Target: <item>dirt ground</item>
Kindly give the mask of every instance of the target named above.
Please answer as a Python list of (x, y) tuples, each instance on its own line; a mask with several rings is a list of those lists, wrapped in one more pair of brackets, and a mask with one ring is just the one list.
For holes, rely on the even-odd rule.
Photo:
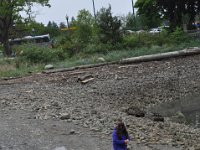
[[(97, 67), (64, 72), (60, 72), (48, 74), (43, 73), (31, 75), (23, 78), (8, 80), (0, 80), (0, 149), (5, 150), (112, 150), (112, 132), (115, 126), (115, 122), (119, 118), (123, 119), (132, 138), (130, 145), (130, 150), (187, 149), (199, 149), (200, 135), (199, 129), (186, 125), (173, 122), (167, 116), (164, 122), (156, 122), (152, 120), (150, 109), (153, 105), (157, 105), (164, 102), (176, 100), (191, 94), (199, 94), (200, 88), (200, 55), (181, 58), (176, 58), (160, 61), (147, 62), (136, 64), (120, 65), (120, 64)], [(137, 107), (145, 111), (146, 116), (142, 118), (127, 114), (127, 109), (133, 107)]]

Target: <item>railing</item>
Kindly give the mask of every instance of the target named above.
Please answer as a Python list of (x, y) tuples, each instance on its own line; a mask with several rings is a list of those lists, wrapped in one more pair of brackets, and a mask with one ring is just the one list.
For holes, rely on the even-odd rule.
[(200, 38), (200, 30), (187, 30), (188, 35), (195, 38)]

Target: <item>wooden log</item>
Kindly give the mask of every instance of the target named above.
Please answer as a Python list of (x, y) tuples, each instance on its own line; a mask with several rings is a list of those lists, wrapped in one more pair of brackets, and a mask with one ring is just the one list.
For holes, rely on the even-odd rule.
[(198, 54), (200, 54), (200, 48), (195, 48), (191, 49), (186, 49), (179, 51), (170, 52), (166, 53), (162, 53), (149, 55), (142, 56), (130, 58), (123, 59), (119, 62), (122, 64), (136, 63), (143, 62), (152, 61), (161, 60), (169, 58), (177, 57), (186, 56)]
[(89, 82), (90, 81), (94, 80), (94, 78), (91, 78), (81, 81), (82, 84), (85, 84)]

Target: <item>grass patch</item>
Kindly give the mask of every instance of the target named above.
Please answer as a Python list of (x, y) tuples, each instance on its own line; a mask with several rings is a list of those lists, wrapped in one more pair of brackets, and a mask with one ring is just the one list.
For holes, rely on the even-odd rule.
[[(68, 68), (82, 65), (95, 64), (101, 63), (103, 62), (100, 58), (104, 58), (105, 62), (119, 61), (120, 60), (124, 58), (135, 57), (145, 55), (175, 51), (180, 50), (187, 48), (194, 47), (200, 47), (200, 40), (191, 40), (188, 42), (183, 43), (176, 45), (152, 46), (148, 48), (146, 47), (141, 48), (129, 49), (118, 50), (108, 51), (105, 53), (98, 53), (88, 54), (80, 53), (70, 58), (68, 58), (63, 61), (57, 61), (53, 63), (49, 62), (49, 64), (53, 64), (56, 68)], [(31, 73), (37, 73), (43, 71), (46, 63), (36, 63), (38, 64), (29, 63), (25, 61), (21, 61), (17, 59), (12, 59), (0, 58), (0, 77), (16, 77), (28, 75)]]
[(11, 60), (7, 59), (1, 59), (0, 62), (0, 76), (1, 78), (10, 77), (19, 77), (29, 75), (31, 73), (37, 73), (42, 71), (44, 66), (44, 65), (41, 64), (31, 65), (25, 63), (20, 65), (20, 66), (17, 67), (16, 62), (17, 62), (16, 59)]

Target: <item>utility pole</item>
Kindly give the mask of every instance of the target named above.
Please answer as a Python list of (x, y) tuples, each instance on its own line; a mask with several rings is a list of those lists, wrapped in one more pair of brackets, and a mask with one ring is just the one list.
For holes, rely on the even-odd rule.
[(69, 18), (67, 14), (66, 15), (67, 27), (68, 29), (69, 27)]
[(135, 13), (134, 4), (133, 0), (130, 1), (132, 1), (132, 6), (133, 16), (135, 31), (136, 29), (136, 20)]
[(96, 16), (95, 5), (94, 0), (92, 0), (93, 4), (93, 10), (95, 19), (96, 21)]
[(135, 17), (134, 3), (133, 0), (132, 0), (132, 4), (133, 16)]

